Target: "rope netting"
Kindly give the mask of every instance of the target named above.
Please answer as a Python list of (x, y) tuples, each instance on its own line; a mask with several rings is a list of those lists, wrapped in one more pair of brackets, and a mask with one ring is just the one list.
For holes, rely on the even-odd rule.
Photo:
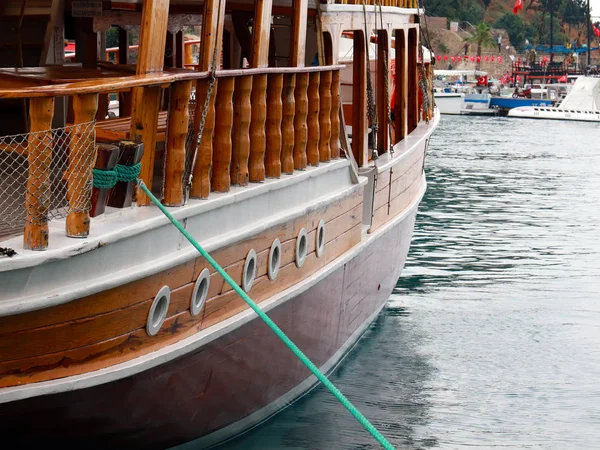
[(92, 183), (92, 171), (95, 155), (95, 121), (44, 131), (0, 137), (0, 237), (22, 232), (25, 223), (42, 224), (50, 220), (64, 218), (71, 212), (89, 212)]

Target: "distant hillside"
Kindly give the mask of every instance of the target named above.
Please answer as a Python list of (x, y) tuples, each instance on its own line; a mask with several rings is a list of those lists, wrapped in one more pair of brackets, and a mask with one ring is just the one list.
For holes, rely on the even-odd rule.
[[(484, 21), (494, 28), (507, 30), (511, 44), (516, 47), (522, 46), (526, 40), (533, 44), (550, 44), (550, 27), (549, 0), (523, 0), (523, 10), (516, 15), (512, 11), (516, 0), (422, 0), (428, 15), (445, 17), (452, 21), (465, 21), (475, 25)], [(570, 43), (579, 39), (579, 46), (586, 40), (586, 24), (587, 0), (553, 0), (554, 10), (552, 27), (554, 44), (559, 45)]]

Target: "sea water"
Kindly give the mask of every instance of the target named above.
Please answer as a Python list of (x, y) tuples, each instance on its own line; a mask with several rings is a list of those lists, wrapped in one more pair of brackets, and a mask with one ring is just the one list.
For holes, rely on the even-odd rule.
[[(510, 448), (515, 449), (600, 449), (600, 126), (596, 124), (490, 117), (444, 117), (430, 144), (426, 162), (428, 189), (422, 203), (407, 264), (386, 308), (330, 378), (398, 449)], [(380, 448), (326, 389), (320, 386), (269, 421), (219, 449), (371, 449)]]

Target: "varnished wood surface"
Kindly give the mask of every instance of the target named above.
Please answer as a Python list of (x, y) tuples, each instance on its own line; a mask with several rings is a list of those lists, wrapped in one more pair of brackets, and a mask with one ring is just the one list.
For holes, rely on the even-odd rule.
[(235, 78), (235, 88), (233, 100), (234, 113), (233, 118), (232, 143), (231, 180), (231, 184), (246, 186), (249, 182), (249, 172), (248, 165), (250, 150), (251, 94), (252, 88), (252, 76), (244, 76)]
[(307, 125), (308, 105), (308, 97), (309, 73), (300, 73), (296, 75), (295, 104), (294, 133), (294, 147), (293, 151), (294, 169), (299, 170), (304, 170), (307, 166), (307, 151), (308, 129)]
[[(3, 418), (0, 429), (27, 442), (39, 437), (46, 443), (64, 442), (64, 436), (70, 436), (69, 444), (82, 448), (166, 448), (210, 433), (250, 415), (279, 398), (308, 377), (308, 371), (258, 319), (253, 321), (176, 360), (124, 379), (90, 388), (0, 405), (0, 414)], [(383, 305), (393, 288), (405, 259), (414, 221), (413, 215), (365, 248), (359, 255), (299, 296), (270, 310), (269, 315), (298, 346), (319, 366), (329, 359), (356, 330)], [(73, 424), (65, 419), (77, 417), (77, 433), (73, 433)], [(177, 326), (173, 321), (164, 325), (170, 328)]]
[(251, 112), (250, 137), (249, 178), (251, 182), (261, 182), (265, 180), (265, 166), (266, 138), (265, 126), (266, 118), (266, 107), (267, 77), (266, 73), (252, 76), (253, 80), (251, 98), (252, 110)]
[(314, 166), (318, 166), (320, 158), (319, 151), (320, 130), (319, 125), (320, 95), (319, 95), (320, 73), (310, 73), (309, 76), (308, 95), (307, 134), (307, 143), (306, 152), (308, 165)]
[(215, 125), (213, 145), (213, 161), (211, 185), (213, 190), (217, 192), (228, 192), (230, 189), (230, 168), (232, 144), (231, 131), (233, 123), (233, 96), (235, 79), (233, 77), (220, 79), (216, 95), (215, 110)]
[[(135, 357), (181, 339), (237, 313), (247, 307), (211, 268), (211, 280), (207, 304), (201, 316), (194, 318), (188, 312), (194, 280), (207, 265), (203, 257), (152, 277), (47, 310), (0, 319), (0, 385), (4, 385), (58, 377), (99, 368)], [(360, 191), (292, 222), (275, 227), (239, 244), (215, 252), (214, 256), (236, 282), (240, 283), (246, 254), (253, 247), (258, 253), (257, 278), (250, 294), (257, 301), (262, 301), (299, 281), (325, 265), (360, 241), (362, 217), (362, 196)], [(150, 305), (158, 289), (166, 284), (172, 288), (172, 295), (167, 320), (158, 336), (151, 338), (146, 335), (144, 327)], [(267, 278), (267, 263), (270, 246), (276, 237), (282, 241), (281, 268), (276, 283)], [(295, 243), (297, 232), (302, 226), (308, 230), (308, 256), (302, 270), (295, 266)], [(316, 228), (320, 219), (326, 220), (326, 248), (324, 257), (318, 259), (315, 254)]]
[(288, 174), (293, 174), (294, 168), (294, 158), (293, 154), (294, 146), (294, 119), (296, 106), (294, 93), (296, 84), (296, 74), (283, 74), (284, 79), (282, 93), (282, 117), (281, 134), (282, 132), (281, 164), (283, 173)]
[(194, 137), (193, 142), (197, 142), (200, 131), (202, 131), (198, 148), (198, 154), (196, 164), (193, 170), (193, 181), (190, 194), (191, 198), (208, 198), (211, 188), (211, 179), (213, 148), (213, 137), (215, 126), (215, 109), (216, 93), (218, 89), (218, 80), (215, 81), (215, 85), (210, 93), (211, 97), (207, 106), (207, 112), (204, 126), (202, 130), (200, 128), (202, 117), (202, 112), (209, 90), (209, 84), (204, 80), (198, 80), (196, 91), (197, 104), (194, 120)]

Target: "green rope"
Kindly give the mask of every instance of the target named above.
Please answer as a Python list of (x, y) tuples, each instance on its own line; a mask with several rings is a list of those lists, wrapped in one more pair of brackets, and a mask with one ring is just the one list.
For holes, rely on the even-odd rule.
[(301, 361), (331, 392), (336, 398), (386, 450), (394, 450), (394, 448), (386, 439), (360, 412), (318, 368), (289, 338), (257, 305), (236, 283), (224, 270), (168, 211), (150, 191), (143, 182), (142, 180), (138, 180), (139, 186), (142, 190), (183, 235), (213, 267), (249, 306)]
[(117, 182), (129, 182), (136, 181), (141, 171), (141, 162), (130, 166), (122, 165), (116, 165), (113, 170), (92, 169), (93, 175), (93, 187), (101, 189), (109, 189), (114, 187)]
[(115, 171), (109, 170), (92, 169), (93, 177), (93, 187), (100, 189), (110, 189), (116, 184), (117, 180), (117, 175)]

